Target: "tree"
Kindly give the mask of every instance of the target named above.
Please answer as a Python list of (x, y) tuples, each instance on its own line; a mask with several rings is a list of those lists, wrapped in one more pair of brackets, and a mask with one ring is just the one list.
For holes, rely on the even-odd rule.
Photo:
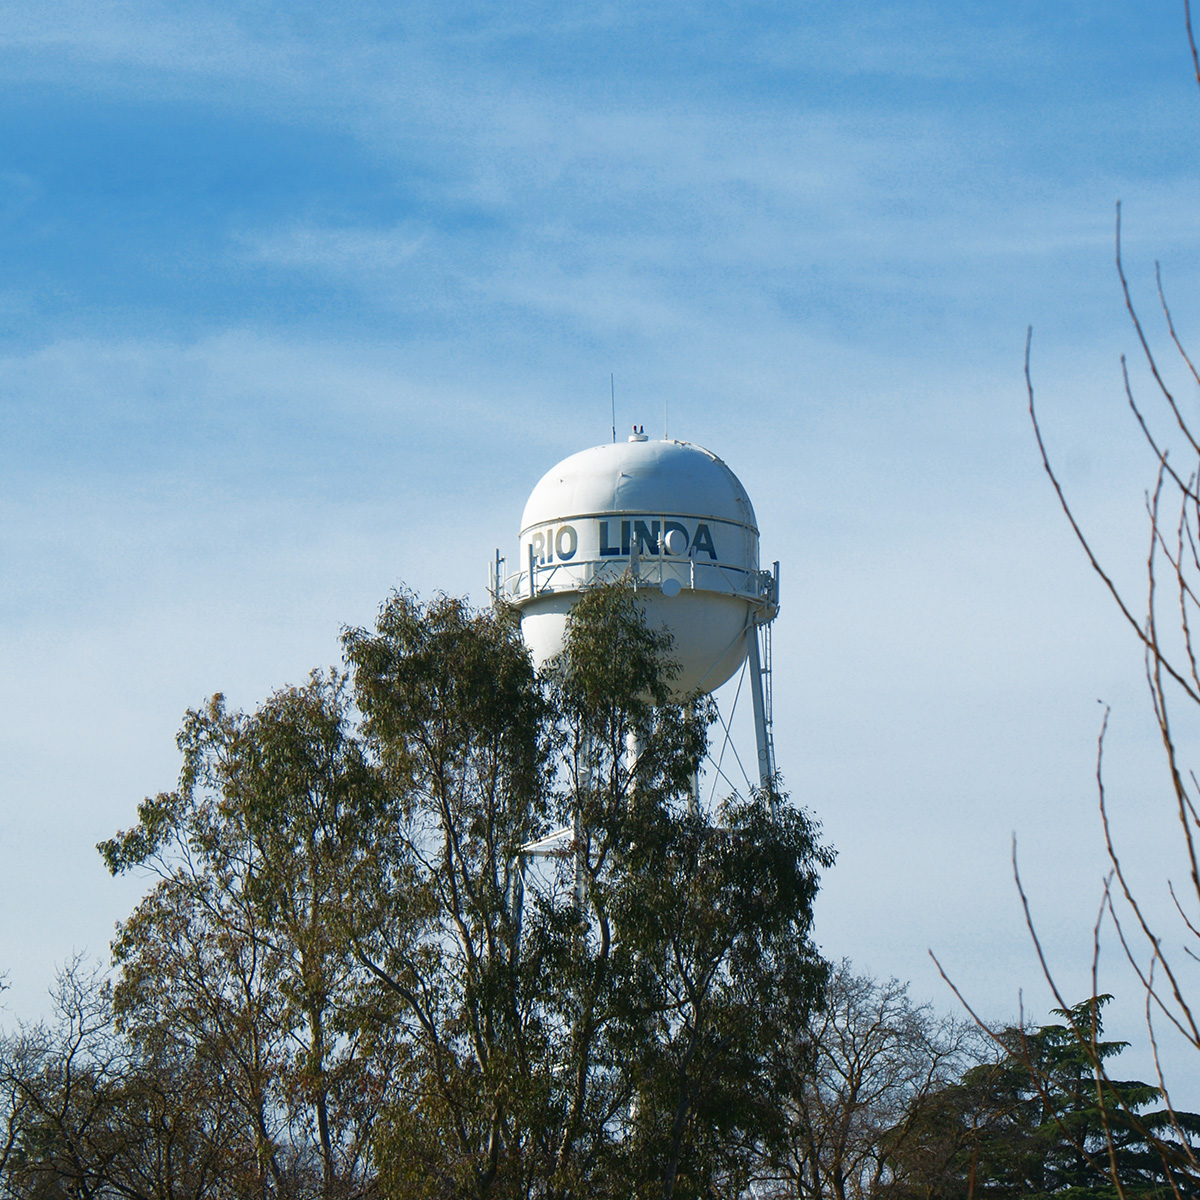
[(787, 1194), (811, 1200), (861, 1200), (895, 1190), (896, 1177), (938, 1173), (959, 1147), (956, 1137), (947, 1148), (944, 1132), (929, 1116), (945, 1089), (958, 1082), (963, 1071), (979, 1063), (982, 1045), (973, 1025), (935, 1016), (929, 1006), (916, 1006), (907, 995), (907, 986), (893, 979), (883, 982), (856, 973), (845, 959), (831, 973), (821, 1010), (814, 1014), (796, 1051), (805, 1061), (790, 1107), (791, 1135), (787, 1175)]
[(77, 960), (61, 974), (54, 994), (55, 1028), (43, 1025), (21, 1029), (15, 1037), (5, 1037), (0, 1057), (0, 1078), (6, 1098), (7, 1124), (4, 1182), (5, 1189), (12, 1195), (90, 1195), (101, 1191), (109, 1181), (113, 1161), (120, 1153), (120, 1089), (128, 1070), (123, 1049), (113, 1036), (107, 996)]
[(405, 1069), (397, 1094), (388, 1096), (381, 1160), (385, 1191), (396, 1196), (521, 1196), (554, 1168), (537, 1136), (548, 1120), (554, 1069), (544, 1007), (545, 938), (519, 936), (513, 908), (521, 847), (547, 832), (551, 789), (548, 711), (513, 622), (442, 596), (426, 607), (408, 594), (396, 594), (382, 608), (374, 631), (350, 630), (344, 638), (366, 737), (383, 786), (394, 803), (395, 825), (378, 849), (382, 866), (367, 889), (357, 892), (346, 922), (354, 955), (387, 996), (405, 1049)]
[(785, 1098), (795, 1084), (793, 1069), (781, 1052), (819, 1004), (825, 970), (806, 936), (815, 886), (813, 832), (803, 815), (787, 807), (773, 813), (771, 798), (761, 795), (723, 805), (711, 819), (683, 816), (660, 842), (645, 838), (630, 856), (633, 881), (618, 911), (643, 934), (647, 951), (641, 999), (615, 1023), (619, 1036), (641, 1035), (630, 1123), (637, 1195), (739, 1195), (762, 1165), (774, 1163), (786, 1142)]
[(159, 881), (118, 930), (112, 953), (120, 974), (112, 999), (120, 1030), (142, 1056), (199, 1063), (215, 1089), (214, 1103), (232, 1103), (238, 1127), (224, 1181), (234, 1195), (352, 1194), (368, 1175), (372, 1128), (392, 1058), (385, 1030), (362, 1020), (361, 978), (344, 938), (343, 898), (373, 869), (387, 804), (351, 724), (345, 677), (315, 674), (306, 686), (278, 692), (252, 716), (228, 711), (219, 695), (203, 710), (189, 712), (178, 740), (185, 759), (177, 790), (142, 802), (137, 826), (100, 845), (111, 871), (150, 869)]
[(634, 594), (625, 586), (594, 589), (573, 612), (565, 653), (551, 680), (568, 764), (566, 805), (580, 814), (578, 856), (587, 905), (564, 963), (573, 998), (568, 1047), (572, 1082), (562, 1147), (575, 1137), (588, 1188), (603, 1195), (676, 1196), (739, 1194), (760, 1158), (775, 1153), (781, 1136), (779, 1046), (818, 1000), (826, 969), (808, 938), (818, 869), (833, 862), (810, 820), (778, 793), (731, 798), (712, 813), (694, 804), (690, 789), (713, 716), (710, 704), (669, 704), (669, 638), (646, 628)]
[[(996, 1055), (965, 1070), (954, 1080), (925, 1097), (915, 1113), (908, 1144), (893, 1161), (891, 1177), (879, 1194), (903, 1200), (919, 1197), (1070, 1197), (1165, 1196), (1171, 1192), (1171, 1178), (1157, 1149), (1177, 1126), (1200, 1133), (1200, 1117), (1147, 1107), (1162, 1102), (1161, 1089), (1140, 1081), (1112, 1079), (1110, 1063), (1127, 1043), (1100, 1040), (1102, 1008), (1112, 997), (1099, 996), (1055, 1013), (1061, 1020), (1033, 1029), (1011, 1026), (991, 1032)], [(1097, 1038), (1080, 1038), (1075, 1030), (1095, 1027)], [(1098, 1088), (1095, 1065), (1097, 1057), (1105, 1072)]]
[(374, 629), (345, 632), (348, 673), (317, 673), (247, 713), (231, 711), (220, 696), (186, 715), (178, 741), (184, 760), (177, 787), (141, 803), (136, 824), (98, 847), (112, 872), (145, 871), (153, 883), (113, 941), (114, 981), (66, 972), (58, 1025), (25, 1029), (0, 1044), (3, 1186), (12, 1197), (321, 1198), (695, 1197), (742, 1196), (780, 1160), (788, 1129), (780, 1099), (798, 1080), (790, 1048), (821, 996), (827, 970), (808, 936), (819, 869), (832, 861), (810, 819), (774, 787), (702, 812), (690, 788), (713, 713), (704, 701), (670, 702), (670, 637), (647, 628), (633, 590), (621, 585), (592, 590), (571, 614), (565, 655), (542, 677), (534, 674), (513, 614), (396, 593), (382, 608)]
[(229, 1193), (226, 1181), (236, 1174), (231, 1156), (232, 1112), (205, 1078), (204, 1063), (144, 1055), (118, 1032), (112, 1011), (111, 991), (98, 972), (75, 959), (61, 972), (54, 990), (55, 1017), (51, 1023), (22, 1028), (0, 1041), (0, 1093), (3, 1097), (6, 1132), (0, 1159), (0, 1193), (14, 1198), (120, 1196), (150, 1200), (200, 1200)]
[[(712, 715), (704, 704), (668, 704), (669, 638), (646, 627), (632, 591), (620, 586), (594, 589), (572, 612), (565, 653), (544, 681), (534, 680), (510, 614), (475, 614), (445, 598), (424, 609), (410, 597), (394, 596), (372, 632), (351, 631), (346, 643), (373, 753), (408, 797), (393, 881), (356, 952), (398, 1003), (417, 1064), (412, 1094), (392, 1108), (386, 1186), (398, 1195), (677, 1196), (739, 1194), (754, 1163), (778, 1134), (777, 1076), (770, 1071), (773, 1049), (816, 1000), (825, 969), (807, 937), (818, 867), (831, 861), (807, 818), (779, 796), (733, 800), (713, 815), (696, 812), (689, 789)], [(559, 855), (530, 864), (526, 850), (556, 826), (570, 832)]]

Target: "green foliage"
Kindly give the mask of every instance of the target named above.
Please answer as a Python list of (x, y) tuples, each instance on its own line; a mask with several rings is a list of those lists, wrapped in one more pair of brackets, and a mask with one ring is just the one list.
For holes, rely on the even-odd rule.
[[(388, 1195), (683, 1196), (734, 1193), (780, 1130), (770, 1052), (786, 1023), (802, 1020), (822, 984), (823, 968), (807, 937), (818, 867), (830, 861), (804, 816), (786, 805), (779, 820), (761, 796), (706, 817), (692, 810), (689, 790), (712, 716), (708, 704), (668, 705), (669, 639), (646, 628), (632, 591), (614, 586), (592, 591), (571, 615), (566, 652), (544, 680), (535, 680), (511, 624), (443, 600), (424, 610), (408, 597), (393, 598), (372, 634), (355, 630), (346, 639), (360, 701), (377, 756), (409, 787), (401, 854), (409, 874), (384, 898), (393, 913), (357, 944), (362, 960), (395, 999), (417, 1067), (403, 1102), (390, 1108), (380, 1175)], [(556, 826), (571, 827), (575, 813), (580, 821), (557, 857), (530, 859), (522, 851)], [(485, 663), (476, 686), (461, 688), (447, 678), (461, 664)]]
[[(314, 674), (305, 686), (279, 691), (251, 714), (230, 711), (220, 696), (186, 716), (178, 741), (184, 759), (177, 788), (141, 803), (137, 824), (98, 847), (112, 872), (145, 871), (153, 883), (114, 940), (115, 986), (101, 993), (91, 1049), (74, 1059), (63, 1037), (10, 1054), (8, 1193), (148, 1196), (438, 1198), (692, 1198), (742, 1195), (787, 1142), (783, 1096), (796, 1080), (787, 1049), (821, 995), (827, 972), (808, 936), (819, 869), (833, 861), (809, 819), (778, 793), (730, 798), (713, 812), (701, 811), (691, 790), (714, 714), (709, 701), (670, 702), (670, 637), (647, 628), (633, 591), (620, 585), (592, 590), (570, 616), (565, 654), (541, 678), (534, 673), (511, 612), (474, 612), (459, 600), (392, 595), (372, 628), (345, 631), (348, 674)], [(88, 1061), (88, 1085), (64, 1090), (62, 1063)], [(45, 1114), (18, 1098), (26, 1083)]]
[(758, 794), (749, 800), (726, 803), (711, 820), (698, 814), (666, 823), (632, 849), (629, 883), (615, 919), (618, 926), (639, 929), (644, 952), (629, 1005), (615, 1031), (639, 1060), (631, 1075), (634, 1101), (630, 1116), (634, 1194), (652, 1196), (671, 1188), (678, 1197), (739, 1194), (763, 1158), (771, 1158), (787, 1137), (783, 1101), (791, 1082), (778, 1052), (819, 1001), (826, 971), (808, 939), (808, 920), (816, 884), (814, 865), (830, 863), (829, 854), (816, 846), (811, 825), (799, 811), (786, 807), (776, 817), (770, 798)]
[(379, 1136), (381, 1185), (388, 1196), (524, 1195), (542, 1166), (532, 1141), (550, 1085), (547, 1033), (535, 986), (542, 978), (536, 941), (520, 942), (511, 904), (521, 846), (547, 832), (551, 789), (549, 711), (512, 623), (443, 597), (426, 608), (408, 595), (395, 595), (382, 609), (375, 631), (352, 630), (345, 637), (365, 734), (400, 815), (387, 837), (386, 866), (372, 891), (355, 896), (346, 918), (356, 959), (381, 991), (385, 1009), (404, 1047), (406, 1069)]
[(388, 799), (352, 728), (345, 676), (315, 674), (306, 686), (278, 692), (254, 715), (229, 713), (219, 695), (204, 710), (188, 712), (178, 741), (184, 757), (178, 790), (140, 807), (140, 825), (99, 846), (111, 870), (149, 869), (159, 880), (117, 932), (112, 955), (120, 973), (113, 1004), (121, 1031), (147, 1055), (203, 1062), (220, 1094), (234, 1104), (243, 1141), (240, 1189), (293, 1195), (319, 1182), (326, 1195), (347, 1191), (365, 1168), (380, 1082), (388, 1073), (390, 1052), (362, 1016), (363, 999), (344, 934), (343, 899), (376, 876), (379, 832), (387, 820)]
[[(1119, 1197), (1165, 1197), (1173, 1194), (1169, 1169), (1187, 1161), (1190, 1137), (1200, 1132), (1200, 1116), (1163, 1109), (1143, 1111), (1162, 1100), (1160, 1089), (1140, 1081), (1115, 1081), (1096, 1068), (1121, 1052), (1126, 1043), (1102, 1040), (1102, 1008), (1112, 997), (1102, 995), (1055, 1013), (1063, 1020), (1033, 1030), (1009, 1027), (994, 1035), (1002, 1052), (994, 1062), (977, 1065), (923, 1103), (907, 1153), (899, 1158), (889, 1196), (1067, 1197), (1071, 1200), (1115, 1200)], [(1197, 1195), (1197, 1189), (1184, 1183), (1182, 1195)]]

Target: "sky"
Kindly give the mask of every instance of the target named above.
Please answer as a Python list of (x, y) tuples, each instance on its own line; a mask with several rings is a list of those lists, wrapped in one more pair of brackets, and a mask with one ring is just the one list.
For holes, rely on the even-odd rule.
[[(354, 4), (12, 2), (0, 8), (0, 597), (0, 953), (6, 1021), (40, 1016), (55, 967), (74, 952), (100, 957), (148, 880), (108, 877), (93, 845), (133, 822), (139, 798), (174, 786), (180, 717), (216, 690), (246, 708), (340, 657), (341, 628), (369, 623), (392, 587), (465, 595), (482, 604), (493, 549), (514, 550), (524, 498), (554, 462), (610, 437), (610, 372), (619, 428), (635, 422), (708, 447), (728, 461), (755, 501), (765, 561), (780, 560), (784, 587), (774, 642), (777, 759), (793, 797), (812, 811), (839, 857), (819, 896), (814, 933), (826, 956), (909, 982), (915, 1000), (957, 1008), (928, 951), (986, 1017), (1043, 1016), (1049, 1003), (1012, 879), (1012, 838), (1045, 950), (1072, 1001), (1085, 995), (1105, 863), (1093, 775), (1103, 704), (1113, 707), (1106, 763), (1116, 837), (1156, 913), (1181, 865), (1137, 647), (1077, 548), (1043, 473), (1028, 419), (1022, 370), (1026, 326), (1048, 446), (1079, 515), (1115, 574), (1137, 597), (1153, 462), (1126, 410), (1118, 360), (1128, 351), (1138, 394), (1150, 395), (1113, 266), (1114, 203), (1123, 201), (1126, 266), (1156, 347), (1167, 355), (1153, 287), (1158, 259), (1182, 338), (1200, 346), (1200, 105), (1179, 4), (1165, 0), (697, 2)], [(1139, 1000), (1110, 937), (1101, 957), (1119, 1031), (1136, 1035)]]

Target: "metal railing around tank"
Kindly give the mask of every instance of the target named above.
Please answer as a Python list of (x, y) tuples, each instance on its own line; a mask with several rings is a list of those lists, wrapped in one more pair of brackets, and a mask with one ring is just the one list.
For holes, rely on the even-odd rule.
[(779, 607), (779, 562), (774, 563), (771, 571), (742, 568), (716, 563), (698, 563), (692, 558), (685, 559), (632, 555), (615, 560), (611, 558), (548, 563), (537, 562), (530, 548), (524, 570), (505, 572), (506, 559), (497, 552), (490, 574), (489, 591), (495, 600), (520, 606), (535, 598), (579, 591), (591, 585), (629, 580), (635, 590), (648, 587), (672, 595), (686, 590), (716, 593), (750, 601), (760, 610), (756, 615), (756, 624), (772, 621)]

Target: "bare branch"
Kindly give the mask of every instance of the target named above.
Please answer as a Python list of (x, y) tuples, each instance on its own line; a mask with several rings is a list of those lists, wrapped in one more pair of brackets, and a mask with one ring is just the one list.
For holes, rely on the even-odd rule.
[[(1101, 565), (1067, 501), (1061, 485), (1050, 463), (1037, 417), (1030, 368), (1030, 355), (1032, 327), (1027, 330), (1025, 358), (1025, 374), (1028, 398), (1028, 407), (1043, 466), (1053, 486), (1062, 509), (1076, 537), (1094, 570), (1101, 579), (1124, 617), (1148, 651), (1159, 657), (1159, 649), (1148, 642), (1145, 631), (1129, 609), (1115, 583)], [(1200, 705), (1200, 691), (1193, 687), (1169, 662), (1163, 661), (1162, 666), (1194, 702)]]
[(1195, 77), (1200, 84), (1200, 58), (1197, 54), (1197, 47), (1194, 35), (1191, 17), (1190, 0), (1184, 0), (1184, 7), (1187, 35), (1192, 57)]
[(1160, 374), (1156, 360), (1150, 348), (1132, 300), (1123, 265), (1121, 243), (1121, 206), (1119, 200), (1116, 206), (1115, 259), (1126, 308), (1131, 319), (1153, 377), (1176, 419), (1177, 425), (1195, 453), (1200, 456), (1200, 444), (1193, 436), (1177, 405), (1175, 398)]

